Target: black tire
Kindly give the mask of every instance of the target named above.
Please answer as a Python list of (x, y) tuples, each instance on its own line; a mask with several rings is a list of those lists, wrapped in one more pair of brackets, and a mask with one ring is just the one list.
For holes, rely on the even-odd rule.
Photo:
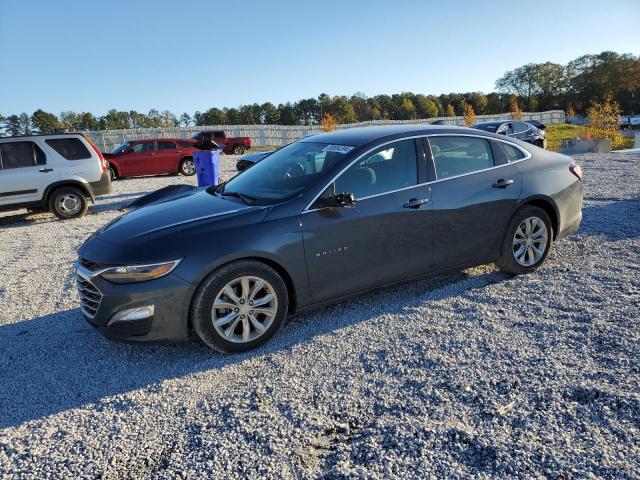
[(85, 215), (88, 209), (88, 201), (85, 193), (74, 187), (61, 187), (52, 192), (49, 198), (49, 209), (54, 215), (60, 219), (68, 219), (79, 218)]
[(179, 170), (182, 175), (187, 176), (193, 176), (195, 173), (195, 165), (192, 158), (191, 157), (187, 157), (187, 158), (182, 159), (179, 165)]
[(541, 140), (537, 140), (533, 142), (534, 145), (540, 148), (544, 148), (544, 145), (542, 141)]
[[(500, 255), (497, 263), (499, 268), (504, 271), (515, 274), (523, 274), (532, 272), (538, 269), (545, 261), (553, 244), (553, 226), (549, 215), (542, 209), (535, 206), (529, 205), (523, 207), (516, 212), (511, 219), (505, 231), (501, 246)], [(514, 250), (514, 238), (517, 230), (524, 221), (529, 218), (537, 218), (543, 221), (546, 228), (547, 241), (543, 253), (540, 258), (530, 265), (522, 265), (516, 258)]]
[[(275, 270), (261, 262), (249, 260), (240, 260), (223, 266), (208, 275), (202, 282), (196, 291), (192, 302), (191, 317), (193, 328), (197, 335), (206, 345), (215, 350), (224, 353), (236, 353), (250, 350), (258, 347), (269, 341), (281, 326), (286, 317), (288, 309), (288, 295), (285, 283)], [(253, 340), (240, 343), (227, 340), (214, 328), (212, 310), (214, 301), (218, 295), (229, 283), (244, 276), (257, 277), (266, 281), (273, 288), (277, 301), (276, 313), (271, 323), (262, 334)], [(242, 329), (242, 325), (238, 324), (237, 329)]]
[(236, 145), (233, 149), (233, 153), (236, 155), (240, 155), (244, 154), (245, 150), (243, 146), (239, 145)]
[(117, 175), (115, 169), (114, 170), (113, 166), (109, 165), (108, 169), (110, 176), (110, 180), (113, 182), (117, 177)]

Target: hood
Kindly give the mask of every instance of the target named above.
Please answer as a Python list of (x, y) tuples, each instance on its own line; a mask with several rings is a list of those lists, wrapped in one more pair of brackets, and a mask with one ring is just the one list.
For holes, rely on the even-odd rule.
[[(221, 198), (207, 192), (203, 189), (197, 189), (184, 195), (164, 201), (145, 206), (126, 214), (107, 224), (97, 231), (89, 241), (94, 238), (115, 245), (125, 245), (133, 246), (160, 236), (181, 231), (203, 223), (226, 220), (254, 211), (266, 210), (264, 206), (248, 206), (238, 201), (233, 197), (227, 197)], [(179, 241), (178, 237), (173, 241)]]

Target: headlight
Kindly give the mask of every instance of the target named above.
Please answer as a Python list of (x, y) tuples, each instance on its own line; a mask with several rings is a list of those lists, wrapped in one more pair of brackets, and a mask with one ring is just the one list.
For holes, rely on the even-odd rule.
[(141, 265), (120, 266), (107, 269), (100, 274), (101, 277), (113, 283), (125, 283), (142, 282), (151, 280), (162, 277), (168, 274), (179, 264), (181, 260), (175, 260), (173, 261), (153, 264)]

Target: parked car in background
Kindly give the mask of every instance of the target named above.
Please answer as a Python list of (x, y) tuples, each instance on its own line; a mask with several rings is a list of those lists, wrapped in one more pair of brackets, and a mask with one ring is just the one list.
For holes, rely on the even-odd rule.
[(573, 115), (572, 117), (568, 117), (565, 121), (566, 124), (576, 125), (583, 126), (589, 126), (591, 122), (590, 121), (587, 117), (580, 115)]
[(274, 151), (261, 151), (247, 154), (240, 157), (236, 163), (236, 167), (237, 171), (241, 172), (247, 169), (262, 160)]
[(467, 128), (414, 125), (397, 125), (347, 129), (303, 139), (277, 150), (252, 167), (221, 185), (171, 194), (124, 215), (99, 230), (80, 247), (77, 271), (81, 310), (89, 323), (108, 338), (125, 341), (154, 342), (165, 340), (186, 340), (190, 327), (212, 349), (236, 353), (258, 347), (274, 335), (289, 313), (316, 306), (387, 285), (495, 261), (502, 270), (516, 274), (531, 273), (543, 264), (554, 243), (578, 228), (582, 217), (582, 172), (570, 157), (540, 149), (510, 137)]
[(197, 150), (195, 141), (191, 139), (146, 139), (127, 142), (119, 146), (110, 153), (104, 155), (108, 162), (108, 168), (112, 179), (120, 178), (159, 174), (180, 173), (186, 176), (194, 175), (195, 169), (192, 154)]
[(248, 137), (227, 137), (224, 131), (199, 131), (191, 138), (197, 141), (195, 142), (200, 142), (204, 140), (209, 140), (223, 147), (224, 153), (231, 154), (241, 155), (245, 153), (245, 151), (251, 148), (251, 139)]
[(472, 126), (471, 128), (482, 130), (492, 133), (503, 135), (533, 144), (541, 148), (546, 148), (546, 142), (544, 130), (538, 128), (528, 122), (520, 121), (509, 121), (494, 121), (478, 123)]
[(89, 201), (94, 201), (96, 196), (107, 194), (111, 192), (111, 183), (106, 162), (97, 147), (81, 134), (67, 134), (40, 135), (0, 138), (0, 211), (13, 210), (25, 208), (32, 210), (48, 210), (61, 219), (69, 219), (83, 216), (87, 211)]

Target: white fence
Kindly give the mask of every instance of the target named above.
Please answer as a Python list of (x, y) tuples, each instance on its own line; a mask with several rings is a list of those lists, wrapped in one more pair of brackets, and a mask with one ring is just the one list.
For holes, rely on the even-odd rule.
[[(282, 146), (292, 142), (306, 135), (322, 132), (320, 125), (302, 126), (274, 125), (212, 125), (189, 127), (132, 129), (86, 132), (87, 136), (104, 152), (110, 152), (118, 145), (128, 141), (152, 138), (189, 138), (195, 133), (202, 130), (224, 130), (228, 137), (250, 137), (253, 146)], [(431, 124), (436, 121), (442, 121), (448, 125), (464, 125), (464, 116), (411, 120), (379, 120), (337, 125), (338, 129), (380, 125), (399, 124)], [(523, 120), (538, 120), (545, 124), (565, 123), (565, 113), (560, 110), (526, 113), (521, 114)], [(510, 113), (490, 115), (477, 115), (477, 121), (506, 120), (512, 118)]]

